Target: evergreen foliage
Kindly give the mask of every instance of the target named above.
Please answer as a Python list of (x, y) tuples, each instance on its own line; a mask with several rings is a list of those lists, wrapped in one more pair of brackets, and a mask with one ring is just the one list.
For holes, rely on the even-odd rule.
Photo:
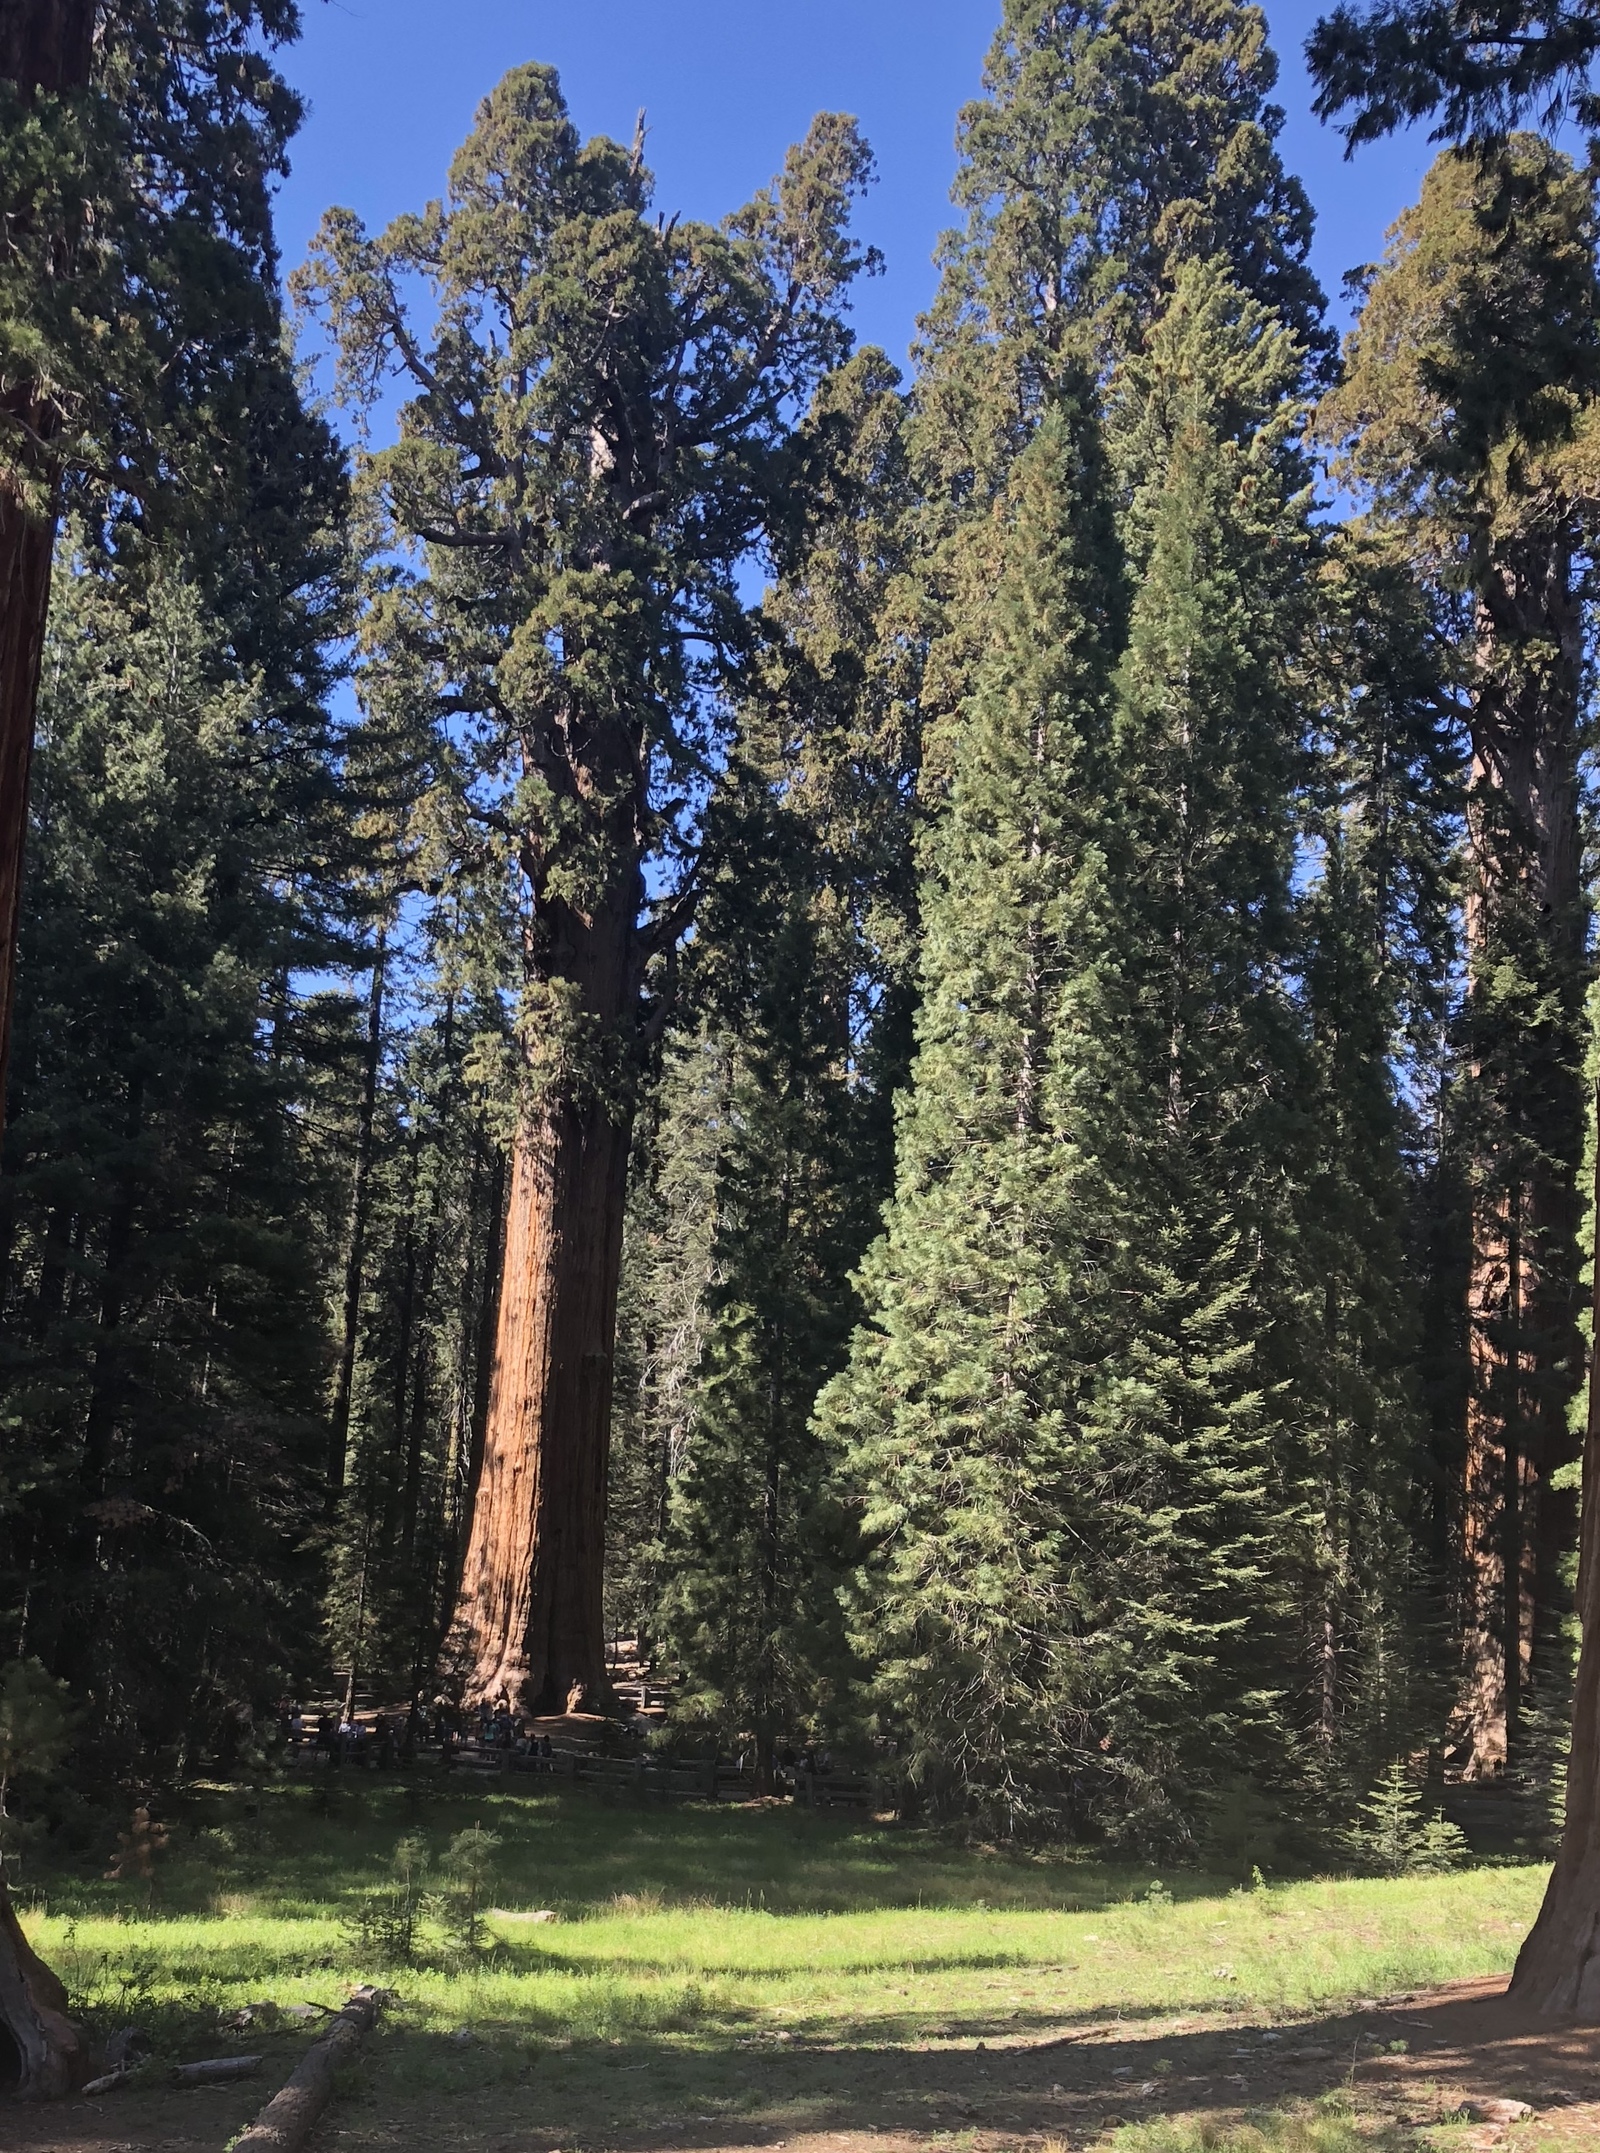
[(18, 1640), (94, 1699), (96, 1733), (125, 1756), (147, 1747), (179, 1755), (203, 1729), (215, 1741), (234, 1712), (279, 1679), (314, 1578), (302, 1555), (305, 1491), (320, 1459), (322, 1301), (317, 1260), (332, 1238), (332, 1191), (293, 1111), (315, 1040), (299, 1027), (284, 976), (329, 947), (316, 875), (333, 755), (325, 719), (297, 702), (284, 714), (262, 674), (235, 659), (213, 608), (180, 559), (161, 554), (125, 570), (86, 554), (65, 558), (53, 609), (37, 760), (6, 1186), (7, 1272), (4, 1383), (11, 1493), (5, 1527), (6, 1600)]
[[(1228, 1842), (1246, 1868), (1284, 1819), (1391, 1875), (1449, 1866), (1461, 1844), (1398, 1760), (1445, 1748), (1462, 1660), (1499, 1642), (1513, 1783), (1546, 1787), (1571, 1654), (1580, 1076), (1591, 965), (1579, 755), (1586, 743), (1600, 340), (1589, 182), (1537, 136), (1446, 153), (1372, 272), (1336, 387), (1303, 190), (1283, 167), (1264, 19), (1235, 0), (1010, 0), (960, 132), (956, 211), (909, 385), (844, 319), (869, 156), (851, 120), (821, 115), (771, 187), (717, 226), (655, 215), (642, 148), (578, 135), (550, 68), (519, 66), (484, 100), (441, 200), (373, 235), (331, 210), (299, 289), (333, 332), (340, 398), (371, 425), (400, 381), (396, 439), (345, 453), (300, 396), (282, 342), (268, 195), (298, 110), (263, 55), (296, 29), (291, 7), (127, 0), (82, 95), (0, 102), (0, 194), (30, 206), (0, 267), (0, 370), (50, 402), (52, 442), (6, 453), (34, 506), (71, 470), (41, 699), (0, 1229), (0, 1805), (65, 1808), (59, 1774), (142, 1807), (119, 1873), (151, 1883), (151, 1786), (200, 1763), (247, 1763), (276, 1696), (372, 1692), (408, 1722), (472, 1670), (459, 1647), (475, 1521), (577, 1458), (613, 1636), (632, 1636), (672, 1695), (669, 1729), (750, 1759), (767, 1793), (786, 1743), (833, 1743), (926, 1814), (1010, 1839), (1074, 1833), (1180, 1857)], [(1539, 67), (1452, 75), (1439, 18), (1396, 6), (1318, 33), (1324, 95), (1366, 135), (1443, 96), (1449, 126), (1502, 116), (1537, 90)], [(497, 1842), (479, 1827), (440, 1859), (410, 1838), (355, 1927), (401, 1965), (432, 1926), (478, 1957)], [(1490, 1621), (1462, 1556), (1477, 1502), (1511, 1579)], [(550, 1663), (514, 1701), (565, 1701), (570, 1665)], [(1363, 513), (1318, 510), (1319, 452)], [(353, 648), (359, 710), (335, 718), (331, 689)]]
[(1100, 367), (1132, 348), (1161, 307), (1176, 262), (1216, 254), (1229, 261), (1240, 286), (1279, 312), (1309, 351), (1326, 352), (1321, 294), (1307, 266), (1313, 219), (1302, 187), (1282, 167), (1275, 145), (1284, 114), (1268, 101), (1278, 73), (1259, 10), (1225, 0), (1114, 0), (1110, 6), (1057, 0), (1008, 0), (985, 66), (985, 96), (964, 108), (957, 133), (961, 162), (952, 197), (967, 223), (941, 243), (941, 288), (924, 327), (918, 393), (922, 448), (943, 486), (988, 499), (1055, 388), (1086, 357)]
[(896, 1188), (886, 1234), (863, 1273), (870, 1320), (820, 1411), (861, 1499), (865, 1553), (851, 1615), (856, 1645), (873, 1660), (880, 1718), (913, 1781), (939, 1803), (971, 1798), (1008, 1831), (1065, 1812), (1094, 1694), (1074, 1639), (1084, 1615), (1073, 1492), (1088, 1478), (1069, 1417), (1073, 1346), (1085, 1317), (1065, 1291), (1060, 1237), (1071, 1229), (1075, 1171), (1070, 1045), (1092, 1024), (1095, 944), (1081, 917), (1099, 904), (1104, 859), (1095, 819), (1110, 725), (1111, 681), (1126, 612), (1107, 471), (1086, 390), (1077, 409), (1054, 412), (1018, 463), (1007, 500), (1007, 572), (995, 599), (992, 654), (960, 735), (951, 803), (930, 847), (916, 1055), (899, 1125)]
[[(37, 97), (0, 72), (0, 187), (11, 237), (0, 265), (0, 369), (10, 389), (30, 384), (36, 423), (31, 435), (7, 426), (6, 467), (41, 506), (62, 467), (89, 502), (189, 539), (197, 560), (227, 576), (244, 530), (236, 495), (278, 429), (303, 427), (279, 343), (270, 194), (303, 108), (265, 56), (298, 35), (300, 13), (290, 0), (122, 0), (95, 10), (94, 60), (87, 84)], [(226, 530), (231, 546), (213, 554), (200, 539)]]
[(899, 379), (879, 353), (857, 355), (818, 392), (806, 432), (828, 468), (813, 515), (763, 608), (775, 638), (746, 714), (739, 752), (713, 802), (708, 847), (717, 869), (705, 900), (689, 992), (719, 1050), (723, 1085), (713, 1177), (702, 1192), (716, 1212), (702, 1291), (704, 1335), (673, 1495), (662, 1631), (687, 1679), (682, 1716), (711, 1719), (731, 1742), (752, 1726), (763, 1771), (784, 1728), (824, 1726), (844, 1705), (834, 1592), (840, 1523), (825, 1492), (825, 1458), (809, 1424), (817, 1390), (838, 1365), (858, 1306), (849, 1277), (871, 1238), (890, 1177), (890, 1108), (906, 1063), (916, 909), (912, 851), (917, 742), (913, 667), (894, 624), (906, 600), (909, 491)]
[(1393, 1759), (1358, 1808), (1359, 1821), (1348, 1833), (1349, 1848), (1364, 1865), (1383, 1875), (1432, 1874), (1446, 1871), (1465, 1860), (1470, 1852), (1464, 1833), (1436, 1807), (1430, 1815), (1404, 1761)]

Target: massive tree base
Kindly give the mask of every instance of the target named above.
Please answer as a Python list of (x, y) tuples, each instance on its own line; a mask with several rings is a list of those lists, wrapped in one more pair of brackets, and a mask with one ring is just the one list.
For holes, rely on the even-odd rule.
[(505, 1255), (483, 1457), (445, 1668), (468, 1705), (505, 1699), (515, 1710), (537, 1716), (617, 1710), (606, 1672), (603, 1584), (612, 1369), (630, 1128), (597, 1105), (580, 1108), (557, 1102), (520, 1132), (515, 1145), (504, 1241)]
[[(87, 2057), (82, 2037), (67, 2015), (67, 1997), (59, 1980), (28, 1946), (4, 1886), (0, 1881), (0, 2086), (24, 2101), (60, 2098), (75, 2090), (87, 2077)], [(12, 2053), (5, 2053), (8, 2039)]]
[(1573, 2016), (1585, 2023), (1600, 2024), (1600, 1853), (1591, 1852), (1569, 1875), (1556, 1865), (1539, 1919), (1520, 1951), (1508, 1995), (1513, 2002), (1541, 2015)]

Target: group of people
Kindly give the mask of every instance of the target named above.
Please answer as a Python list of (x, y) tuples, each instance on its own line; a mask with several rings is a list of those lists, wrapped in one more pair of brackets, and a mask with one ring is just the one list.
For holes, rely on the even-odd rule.
[(825, 1746), (808, 1743), (798, 1753), (791, 1744), (785, 1744), (777, 1751), (778, 1784), (783, 1790), (792, 1792), (797, 1781), (803, 1778), (825, 1777), (833, 1771), (833, 1761), (830, 1750)]
[(399, 1760), (405, 1745), (405, 1720), (398, 1714), (380, 1713), (370, 1727), (363, 1724), (349, 1708), (337, 1713), (324, 1709), (311, 1724), (298, 1703), (286, 1702), (279, 1710), (280, 1731), (291, 1756), (307, 1750), (324, 1756), (331, 1767), (338, 1768), (347, 1763), (374, 1769), (392, 1768)]
[(475, 1724), (477, 1745), (525, 1757), (534, 1771), (553, 1771), (556, 1756), (548, 1733), (524, 1730), (503, 1697), (493, 1707), (485, 1700), (472, 1715), (440, 1699), (430, 1708), (419, 1703), (408, 1712), (381, 1712), (366, 1726), (349, 1707), (337, 1713), (326, 1708), (311, 1722), (298, 1702), (286, 1699), (279, 1704), (278, 1719), (282, 1739), (291, 1756), (307, 1752), (323, 1757), (331, 1769), (350, 1764), (360, 1768), (390, 1769), (425, 1745), (437, 1745), (441, 1763), (447, 1767)]

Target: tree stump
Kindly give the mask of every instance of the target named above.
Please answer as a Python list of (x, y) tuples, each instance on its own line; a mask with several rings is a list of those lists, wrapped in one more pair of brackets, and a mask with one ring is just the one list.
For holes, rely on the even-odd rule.
[(12, 2091), (22, 2100), (61, 2098), (81, 2085), (87, 2075), (87, 2057), (81, 2034), (67, 2016), (67, 1995), (56, 1975), (34, 1954), (22, 1931), (5, 1886), (0, 1879), (0, 2025), (16, 2053), (16, 2079)]

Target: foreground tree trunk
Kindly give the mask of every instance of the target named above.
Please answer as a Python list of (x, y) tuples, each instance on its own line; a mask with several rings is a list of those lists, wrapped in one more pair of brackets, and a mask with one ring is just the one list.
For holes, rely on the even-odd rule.
[(14, 2046), (19, 2070), (13, 2092), (24, 2100), (60, 2098), (75, 2090), (87, 2075), (87, 2058), (81, 2035), (67, 2016), (67, 1997), (57, 1977), (36, 1957), (22, 1932), (4, 1884), (0, 1878), (0, 2025)]
[[(32, 744), (49, 594), (59, 476), (48, 446), (59, 432), (59, 414), (34, 383), (24, 380), (0, 392), (0, 438), (10, 453), (18, 436), (34, 443), (32, 467), (24, 471), (0, 465), (0, 1126), (3, 1130)], [(92, 0), (6, 0), (0, 11), (0, 78), (10, 79), (25, 94), (57, 94), (85, 86), (89, 80), (94, 12)], [(28, 217), (26, 205), (6, 204), (8, 223)]]
[[(468, 1703), (505, 1696), (516, 1709), (536, 1715), (608, 1706), (603, 1601), (606, 1506), (616, 1317), (632, 1119), (632, 1084), (614, 1081), (577, 1096), (571, 1082), (552, 1083), (527, 1111), (515, 1141), (484, 1446), (447, 1659)], [(626, 1061), (638, 1021), (637, 867), (591, 918), (551, 904), (552, 941), (538, 968), (576, 998), (579, 1038), (609, 1038)]]
[[(59, 472), (48, 450), (59, 429), (58, 413), (34, 383), (23, 380), (0, 393), (1, 432), (13, 441), (22, 427), (37, 445), (33, 470), (0, 465), (0, 1133), (4, 1125), (31, 760), (55, 535)], [(66, 2016), (66, 1997), (59, 1982), (27, 1946), (0, 1878), (0, 2018), (19, 2055), (18, 2093), (24, 2098), (56, 2098), (72, 2090), (85, 2077), (82, 2043)], [(24, 94), (59, 94), (88, 84), (94, 15), (92, 0), (6, 0), (0, 11), (0, 77), (15, 83)], [(7, 204), (10, 222), (27, 216), (26, 205)]]
[[(1550, 1473), (1572, 1455), (1566, 1408), (1581, 1374), (1574, 1260), (1581, 1125), (1581, 1040), (1585, 966), (1578, 767), (1583, 627), (1568, 544), (1548, 535), (1486, 569), (1480, 588), (1470, 821), (1474, 884), (1468, 904), (1474, 1076), (1485, 1111), (1474, 1136), (1477, 1155), (1468, 1315), (1471, 1370), (1462, 1507), (1466, 1676), (1462, 1705), (1466, 1773), (1477, 1778), (1499, 1773), (1516, 1751), (1520, 1715), (1572, 1532), (1571, 1501), (1547, 1488)], [(1510, 973), (1526, 988), (1507, 1008), (1494, 1005)]]
[[(1588, 1408), (1583, 1463), (1578, 1604), (1582, 1641), (1575, 1693), (1563, 1837), (1538, 1919), (1519, 1953), (1508, 1994), (1520, 2004), (1542, 2014), (1575, 2014), (1587, 2022), (1600, 2022), (1600, 1129), (1597, 1125), (1595, 1162), (1594, 1343), (1590, 1360)], [(1596, 1088), (1596, 1109), (1600, 1113), (1600, 1085)]]

